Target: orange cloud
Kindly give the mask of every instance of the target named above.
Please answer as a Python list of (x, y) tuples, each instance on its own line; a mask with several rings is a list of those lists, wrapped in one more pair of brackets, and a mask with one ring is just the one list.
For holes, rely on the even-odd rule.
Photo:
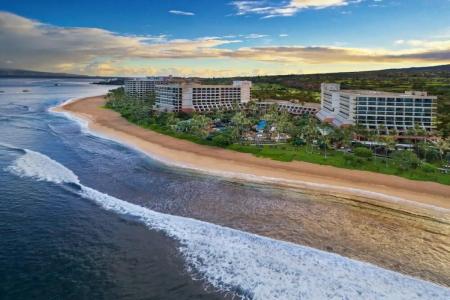
[[(286, 46), (243, 47), (232, 49), (223, 46), (240, 42), (232, 37), (208, 37), (193, 39), (169, 39), (164, 36), (134, 36), (120, 35), (106, 30), (95, 28), (70, 28), (53, 26), (5, 12), (0, 12), (0, 67), (30, 69), (50, 71), (78, 72), (102, 75), (120, 75), (147, 74), (154, 71), (149, 66), (156, 62), (167, 61), (179, 60), (192, 66), (177, 68), (176, 72), (186, 75), (199, 75), (224, 76), (224, 74), (252, 74), (252, 70), (257, 69), (273, 74), (270, 70), (285, 69), (285, 65), (289, 64), (293, 70), (320, 70), (339, 70), (360, 69), (362, 65), (374, 67), (387, 65), (394, 67), (410, 64), (416, 65), (446, 63), (450, 63), (450, 42), (445, 39), (397, 41), (393, 49), (378, 49), (325, 46), (306, 46), (302, 45)], [(218, 68), (214, 70), (211, 66), (214, 60), (220, 62), (229, 61), (238, 66), (238, 70)], [(254, 63), (245, 70), (239, 66), (239, 62)], [(313, 2), (301, 1), (302, 6)], [(323, 5), (332, 2), (322, 1)]]

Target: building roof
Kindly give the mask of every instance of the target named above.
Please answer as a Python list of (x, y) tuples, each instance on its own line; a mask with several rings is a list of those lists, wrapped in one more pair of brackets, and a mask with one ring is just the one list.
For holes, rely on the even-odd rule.
[(126, 79), (126, 81), (166, 81), (172, 79), (172, 76), (156, 76), (154, 77), (142, 77)]
[(164, 85), (156, 85), (156, 87), (172, 87), (179, 88), (183, 87), (190, 88), (242, 88), (243, 86), (237, 84), (219, 85), (206, 85), (198, 83), (192, 82), (175, 82), (170, 84)]
[(297, 103), (293, 102), (284, 100), (276, 100), (270, 99), (268, 100), (257, 102), (257, 104), (262, 104), (271, 105), (275, 104), (280, 105), (292, 105), (299, 106), (307, 108), (315, 108), (319, 109), (320, 108), (320, 104), (318, 103), (309, 103), (311, 102)]

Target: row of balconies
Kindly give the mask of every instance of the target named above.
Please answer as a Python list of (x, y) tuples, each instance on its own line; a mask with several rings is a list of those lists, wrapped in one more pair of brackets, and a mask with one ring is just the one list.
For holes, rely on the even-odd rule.
[(423, 106), (417, 107), (387, 107), (375, 106), (377, 107), (372, 106), (366, 107), (368, 106), (358, 106), (354, 109), (362, 110), (366, 110), (373, 111), (377, 110), (390, 111), (397, 111), (395, 110), (404, 111), (419, 111), (428, 110), (430, 111), (436, 109), (435, 107), (427, 107)]
[[(388, 131), (387, 132), (392, 131), (396, 131), (400, 133), (405, 132), (409, 129), (412, 128), (414, 128), (414, 126), (405, 127), (393, 126), (391, 127), (383, 128)], [(364, 126), (368, 129), (381, 131), (379, 130), (382, 129), (381, 126), (375, 125), (361, 125)], [(434, 129), (434, 127), (425, 126), (421, 126), (427, 131), (430, 131)]]
[(424, 106), (429, 107), (435, 104), (437, 103), (432, 103), (412, 102), (389, 102), (385, 103), (369, 102), (356, 102), (356, 105), (369, 106)]
[(392, 127), (414, 127), (416, 123), (417, 125), (418, 124), (425, 127), (435, 127), (430, 123), (423, 123), (415, 122), (415, 123), (411, 122), (399, 123), (395, 123), (389, 124), (381, 122), (376, 123), (374, 122), (358, 122), (359, 125), (367, 126), (371, 125), (373, 126), (377, 126)]
[(394, 121), (396, 120), (401, 121), (406, 120), (404, 121), (423, 120), (430, 120), (430, 121), (434, 118), (428, 117), (395, 117), (397, 118), (389, 117), (363, 117), (359, 116), (355, 118), (358, 120), (381, 120)]
[(355, 119), (359, 121), (376, 121), (395, 122), (407, 122), (422, 121), (431, 122), (433, 118), (410, 118), (412, 117), (390, 119), (388, 118), (379, 118), (381, 117), (375, 118), (365, 118), (359, 117)]
[(393, 117), (400, 116), (432, 116), (435, 114), (429, 113), (410, 113), (412, 112), (404, 113), (395, 113), (391, 112), (381, 113), (382, 112), (376, 113), (370, 113), (360, 112), (356, 112), (355, 115), (360, 116), (395, 116)]

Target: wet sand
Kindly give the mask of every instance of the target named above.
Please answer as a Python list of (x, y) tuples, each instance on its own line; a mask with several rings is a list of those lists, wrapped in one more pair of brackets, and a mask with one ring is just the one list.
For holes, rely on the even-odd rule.
[(131, 124), (114, 111), (102, 108), (105, 101), (103, 97), (92, 97), (74, 101), (55, 109), (86, 120), (90, 129), (97, 134), (119, 141), (142, 151), (162, 161), (191, 169), (204, 171), (202, 176), (223, 175), (232, 182), (247, 180), (253, 181), (255, 189), (268, 189), (273, 191), (271, 197), (247, 198), (244, 202), (233, 199), (219, 200), (212, 194), (178, 211), (169, 212), (234, 228), (341, 254), (348, 257), (372, 263), (386, 268), (445, 285), (450, 287), (450, 199), (450, 188), (436, 183), (418, 182), (381, 174), (348, 170), (299, 162), (284, 163), (256, 157), (246, 154), (195, 144), (150, 131)]
[(382, 204), (409, 207), (440, 208), (450, 213), (450, 186), (429, 182), (414, 181), (395, 176), (363, 171), (351, 170), (296, 161), (292, 162), (281, 162), (263, 158), (258, 158), (250, 154), (242, 153), (219, 148), (196, 144), (185, 140), (181, 140), (142, 128), (130, 123), (114, 111), (102, 108), (105, 102), (103, 95), (76, 100), (55, 109), (57, 111), (64, 111), (83, 119), (89, 122), (89, 128), (100, 135), (119, 141), (140, 150), (157, 159), (170, 164), (234, 178), (303, 188), (335, 194), (356, 196), (370, 198)]

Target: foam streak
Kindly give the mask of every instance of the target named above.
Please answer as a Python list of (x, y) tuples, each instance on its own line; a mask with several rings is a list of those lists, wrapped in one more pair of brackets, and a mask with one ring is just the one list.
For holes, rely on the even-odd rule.
[[(172, 161), (163, 157), (142, 150), (128, 141), (120, 139), (116, 137), (103, 134), (91, 129), (89, 126), (90, 121), (68, 111), (56, 111), (52, 109), (52, 112), (61, 114), (67, 118), (78, 123), (84, 133), (88, 133), (94, 136), (119, 143), (150, 157), (151, 158), (169, 166), (176, 167), (184, 169), (191, 170), (205, 174), (227, 178), (234, 180), (243, 180), (248, 182), (278, 184), (282, 184), (296, 188), (319, 191), (319, 192), (326, 191), (327, 193), (346, 194), (372, 199), (384, 202), (388, 204), (394, 203), (405, 204), (411, 207), (417, 207), (438, 212), (449, 213), (450, 209), (433, 205), (410, 200), (401, 197), (390, 195), (385, 193), (370, 191), (358, 188), (354, 188), (330, 184), (309, 182), (310, 181), (284, 179), (264, 176), (257, 176), (252, 174), (232, 172), (220, 171), (202, 168), (189, 164)], [(68, 100), (71, 102), (74, 100)]]
[(79, 195), (93, 201), (106, 210), (133, 217), (152, 229), (162, 231), (180, 242), (180, 251), (185, 258), (188, 266), (192, 267), (214, 286), (225, 291), (230, 291), (251, 299), (418, 299), (450, 299), (450, 289), (437, 285), (334, 254), (303, 246), (264, 237), (188, 218), (164, 214), (121, 200), (80, 184), (76, 175), (59, 163), (42, 154), (28, 150), (26, 154), (16, 160), (9, 170), (22, 177), (29, 177), (58, 184), (73, 183), (80, 186)]

